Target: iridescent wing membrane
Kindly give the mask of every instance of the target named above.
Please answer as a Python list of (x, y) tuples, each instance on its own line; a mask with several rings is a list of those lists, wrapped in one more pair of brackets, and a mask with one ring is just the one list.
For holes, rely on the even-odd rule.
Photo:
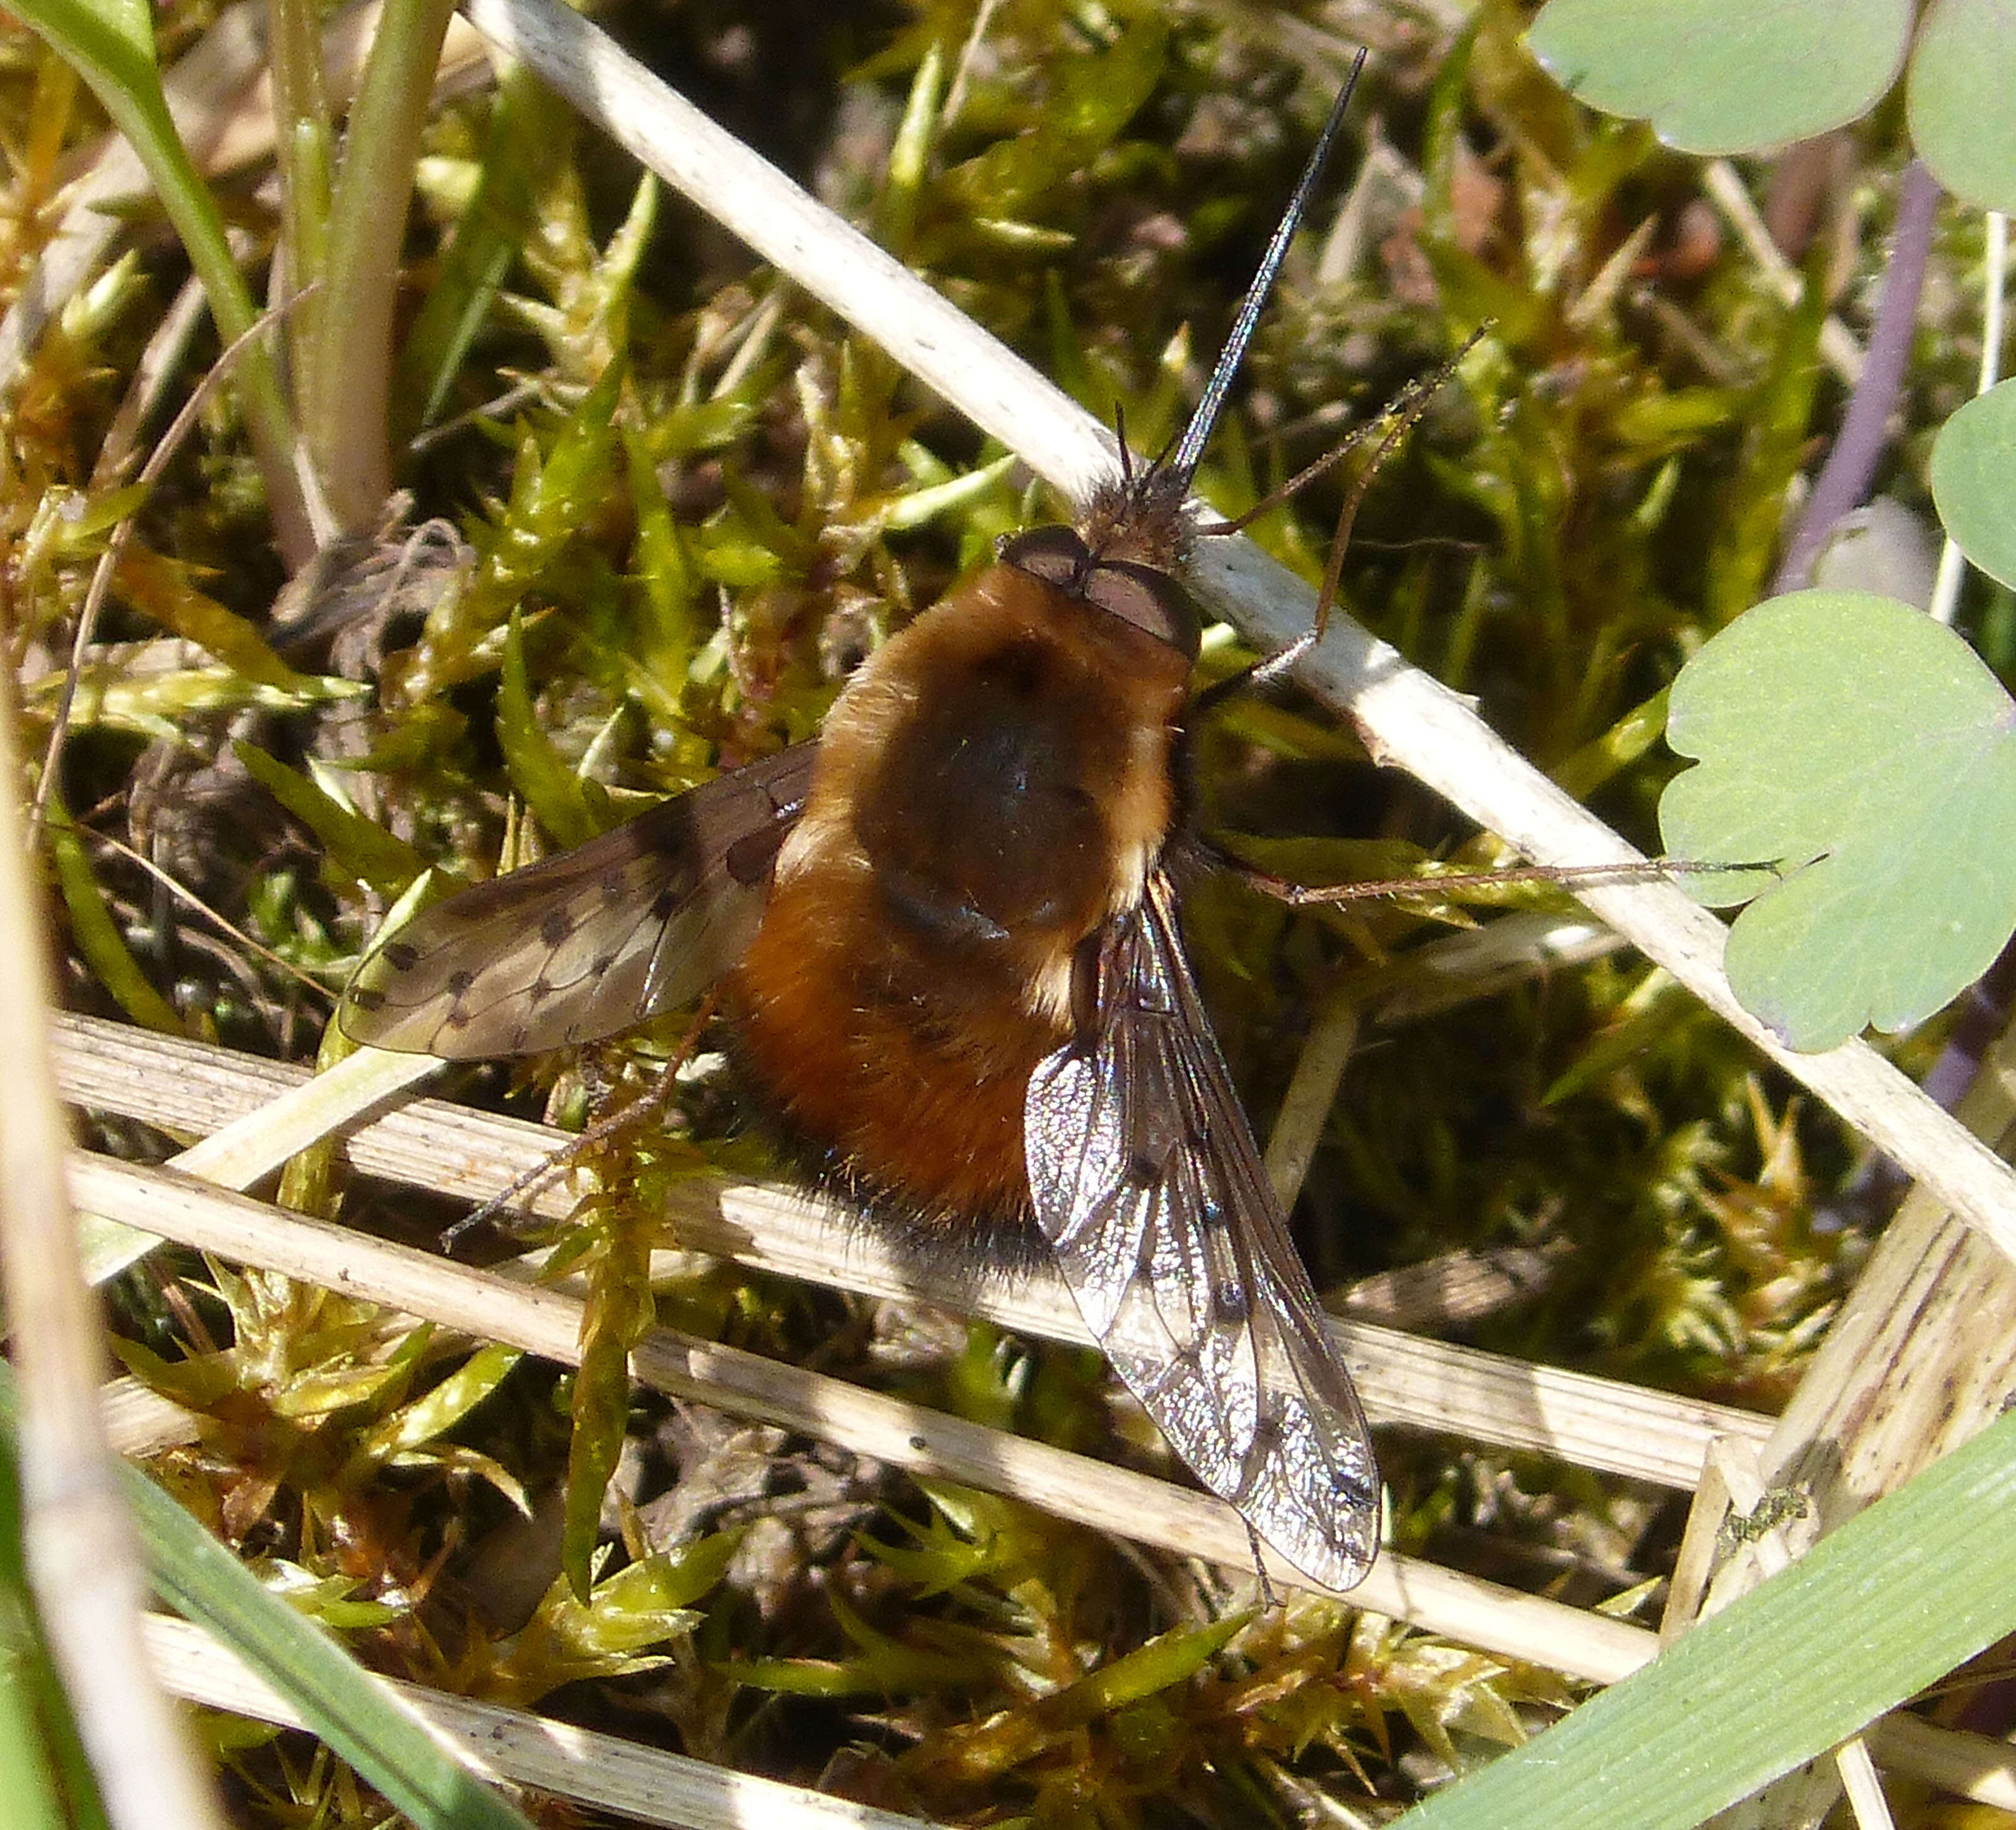
[(1369, 1436), (1355, 1395), (1329, 1342), (1319, 1308), (1264, 1169), (1179, 945), (1170, 884), (1157, 874), (1137, 910), (1109, 928), (1101, 948), (1096, 1015), (1089, 1033), (1044, 1061), (1031, 1079), (1025, 1108), (1025, 1143), (1034, 1209), (1082, 1312), (1117, 1371), (1205, 1487), (1237, 1508), (1263, 1538), (1298, 1569), (1330, 1589), (1347, 1590), (1363, 1578), (1377, 1551), (1380, 1486)]
[(614, 1034), (695, 999), (746, 949), (761, 920), (776, 852), (805, 802), (816, 746), (808, 742), (746, 766), (680, 795), (581, 846), (473, 888), (423, 913), (365, 959), (345, 995), (338, 1021), (351, 1039), (391, 1050), (470, 1060), (560, 1048)]

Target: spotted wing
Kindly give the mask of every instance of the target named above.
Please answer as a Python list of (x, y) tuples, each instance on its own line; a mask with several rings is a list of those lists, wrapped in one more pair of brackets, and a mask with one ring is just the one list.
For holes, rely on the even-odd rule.
[(1330, 1589), (1347, 1590), (1364, 1578), (1376, 1553), (1381, 1490), (1368, 1433), (1352, 1383), (1333, 1351), (1313, 1291), (1265, 1172), (1181, 949), (1170, 885), (1157, 874), (1138, 910), (1106, 931), (1099, 962), (1096, 1014), (1082, 1036), (1039, 1066), (1026, 1096), (1025, 1145), (1033, 1207), (1085, 1318), (1122, 1378), (1204, 1486), (1237, 1508), (1258, 1534), (1301, 1572)]
[(459, 894), (425, 911), (365, 958), (346, 993), (337, 1019), (351, 1039), (385, 1049), (477, 1059), (557, 1048), (614, 1034), (694, 999), (745, 951), (763, 917), (775, 856), (805, 802), (816, 745), (806, 743), (718, 777), (578, 847)]

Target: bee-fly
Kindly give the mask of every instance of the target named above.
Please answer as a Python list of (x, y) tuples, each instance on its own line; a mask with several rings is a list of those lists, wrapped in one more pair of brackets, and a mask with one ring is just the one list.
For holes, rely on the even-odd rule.
[(463, 1058), (549, 1050), (608, 1036), (697, 997), (718, 978), (740, 1068), (788, 1137), (817, 1155), (825, 1180), (936, 1245), (1041, 1234), (1114, 1367), (1198, 1479), (1308, 1577), (1341, 1590), (1364, 1577), (1377, 1545), (1379, 1483), (1366, 1424), (1267, 1178), (1185, 958), (1165, 859), (1181, 818), (1176, 770), (1201, 628), (1183, 578), (1195, 531), (1186, 503), (1192, 475), (1341, 121), (1347, 85), (1299, 181), (1194, 415), (1168, 456), (1098, 489), (1073, 526), (1042, 526), (1004, 539), (994, 564), (896, 634), (852, 675), (816, 740), (721, 776), (570, 852), (467, 892), (423, 913), (362, 964), (339, 1018), (356, 1041)]

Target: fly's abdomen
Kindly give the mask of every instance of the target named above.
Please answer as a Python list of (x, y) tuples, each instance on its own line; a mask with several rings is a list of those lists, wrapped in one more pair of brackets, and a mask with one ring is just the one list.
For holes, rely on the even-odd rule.
[(778, 887), (757, 938), (729, 983), (740, 1065), (790, 1144), (812, 1158), (825, 1178), (874, 1205), (921, 1219), (931, 1232), (951, 1232), (963, 1217), (1022, 1224), (1028, 1201), (1021, 1126), (1025, 1092), (1035, 1065), (1063, 1039), (1057, 1028), (1025, 1007), (1015, 982), (995, 973), (946, 967), (941, 935), (922, 942), (914, 926), (848, 920), (847, 904), (881, 897), (866, 878), (812, 870)]

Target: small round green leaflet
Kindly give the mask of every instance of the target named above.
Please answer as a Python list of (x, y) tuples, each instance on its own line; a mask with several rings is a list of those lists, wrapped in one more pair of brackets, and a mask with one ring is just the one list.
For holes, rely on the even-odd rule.
[(1823, 1540), (1805, 1557), (1696, 1628), (1651, 1662), (1524, 1746), (1435, 1796), (1399, 1821), (1402, 1830), (1504, 1830), (1504, 1826), (1543, 1825), (1550, 1830), (1687, 1830), (1834, 1746), (2016, 1627), (2016, 1538), (2007, 1522), (2016, 1500), (2016, 1418), (2006, 1418)]
[(2016, 585), (2016, 379), (2003, 382), (1964, 405), (1939, 430), (1929, 466), (1929, 480), (1941, 521), (1971, 563), (2005, 585)]
[(1979, 208), (2016, 211), (2016, 113), (2008, 104), (2016, 89), (2016, 15), (2007, 0), (1931, 0), (1921, 28), (1908, 85), (1908, 117), (1913, 141), (1928, 165), (1945, 188)]
[(1660, 806), (1662, 840), (1669, 856), (1704, 861), (1781, 860), (1790, 874), (1758, 895), (1759, 877), (1689, 876), (1689, 892), (1715, 906), (1755, 899), (1733, 924), (1725, 965), (1737, 997), (1756, 1017), (1800, 1050), (1830, 1048), (1869, 1026), (1898, 1031), (1929, 1015), (1986, 968), (2016, 925), (2016, 705), (1963, 639), (1910, 606), (1870, 594), (1811, 591), (1758, 604), (1710, 641), (1679, 674), (1670, 692), (1668, 741), (1678, 753), (1701, 759), (1668, 786)]
[(1913, 12), (1908, 0), (1550, 0), (1528, 34), (1528, 45), (1557, 81), (1582, 101), (1608, 112), (1648, 119), (1662, 140), (1684, 151), (1710, 155), (1755, 151), (1813, 135), (1859, 117), (1889, 88), (1904, 60)]

